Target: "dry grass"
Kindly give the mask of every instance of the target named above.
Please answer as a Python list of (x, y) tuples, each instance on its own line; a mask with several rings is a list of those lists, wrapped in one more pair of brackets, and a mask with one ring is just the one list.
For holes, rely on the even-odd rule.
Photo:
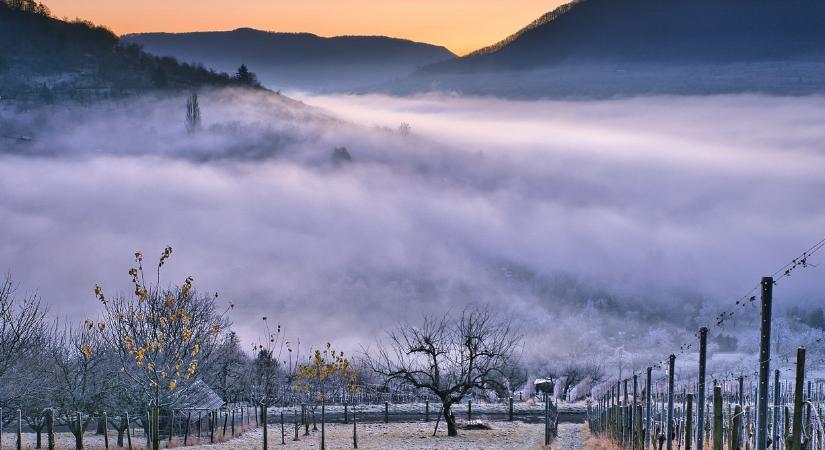
[(590, 432), (589, 427), (585, 426), (582, 433), (585, 443), (585, 448), (588, 450), (621, 450), (621, 448), (610, 440), (606, 438), (595, 435)]

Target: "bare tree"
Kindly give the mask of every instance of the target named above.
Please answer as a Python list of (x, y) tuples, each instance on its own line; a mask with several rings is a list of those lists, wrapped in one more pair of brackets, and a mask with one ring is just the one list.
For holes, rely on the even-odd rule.
[(421, 326), (403, 325), (388, 333), (388, 342), (379, 346), (377, 355), (366, 358), (372, 370), (384, 377), (386, 383), (399, 382), (432, 392), (442, 403), (442, 414), (447, 424), (449, 436), (457, 436), (456, 422), (451, 410), (452, 405), (460, 401), (471, 391), (491, 389), (506, 390), (507, 367), (514, 363), (513, 358), (522, 338), (512, 329), (509, 321), (496, 321), (488, 310), (475, 311), (467, 309), (457, 318), (446, 315), (442, 317), (425, 317)]
[(0, 406), (14, 400), (29, 396), (38, 386), (36, 380), (40, 378), (33, 375), (27, 363), (34, 361), (42, 349), (45, 343), (45, 334), (44, 319), (46, 311), (37, 296), (33, 295), (18, 299), (16, 295), (16, 289), (11, 279), (10, 275), (6, 275), (3, 282), (0, 286)]
[[(253, 345), (254, 358), (248, 367), (247, 384), (247, 395), (256, 404), (266, 407), (271, 406), (285, 400), (289, 391), (287, 387), (293, 378), (295, 366), (297, 365), (297, 352), (295, 361), (293, 365), (293, 348), (282, 333), (281, 325), (277, 325), (275, 330), (270, 328), (266, 315), (262, 319), (265, 334), (263, 338)], [(288, 351), (289, 363), (281, 360), (284, 350)], [(298, 350), (300, 350), (300, 342), (298, 342)]]

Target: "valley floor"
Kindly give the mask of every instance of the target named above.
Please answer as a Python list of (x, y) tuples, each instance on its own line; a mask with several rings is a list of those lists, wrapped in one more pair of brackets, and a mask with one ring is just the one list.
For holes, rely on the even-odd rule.
[[(358, 424), (358, 449), (411, 450), (442, 449), (449, 450), (511, 449), (517, 450), (543, 449), (543, 425), (516, 422), (489, 422), (491, 430), (461, 430), (458, 438), (448, 438), (443, 423), (436, 437), (432, 437), (433, 423)], [(286, 445), (281, 445), (280, 427), (273, 426), (269, 428), (269, 449), (283, 448), (300, 450), (320, 448), (320, 431), (311, 432), (309, 436), (303, 436), (303, 428), (299, 433), (299, 441), (293, 441), (294, 429), (286, 429)], [(203, 450), (250, 450), (262, 448), (262, 429), (251, 429), (233, 440), (214, 444), (191, 445), (185, 448)], [(549, 448), (561, 450), (585, 450), (583, 432), (584, 424), (560, 424), (559, 436)], [(326, 428), (326, 449), (352, 449), (352, 425), (330, 424)], [(74, 441), (70, 433), (57, 433), (56, 449), (74, 449)], [(104, 449), (103, 437), (87, 434), (84, 439), (85, 449)], [(15, 435), (6, 431), (2, 437), (3, 448), (15, 448)], [(23, 449), (34, 449), (34, 433), (23, 433)], [(133, 440), (133, 449), (145, 449), (145, 440), (136, 436)], [(115, 437), (111, 436), (109, 448), (117, 449)], [(172, 447), (183, 448), (182, 443), (173, 442)], [(167, 448), (168, 443), (164, 442), (161, 448)]]

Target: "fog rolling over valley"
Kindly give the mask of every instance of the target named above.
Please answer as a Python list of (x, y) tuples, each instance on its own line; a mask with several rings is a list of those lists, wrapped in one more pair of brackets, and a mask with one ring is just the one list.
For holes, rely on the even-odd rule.
[[(498, 314), (512, 317), (528, 338), (524, 355), (579, 353), (638, 364), (685, 340), (757, 283), (819, 238), (825, 225), (823, 150), (825, 97), (787, 98), (758, 96), (651, 97), (602, 101), (518, 101), (464, 97), (308, 96), (301, 101), (268, 92), (230, 89), (202, 91), (199, 97), (203, 120), (199, 132), (187, 133), (184, 118), (186, 95), (159, 94), (85, 105), (55, 105), (21, 111), (2, 109), (2, 136), (29, 136), (26, 140), (3, 138), (0, 159), (0, 234), (0, 259), (22, 287), (35, 290), (50, 303), (50, 314), (81, 320), (95, 309), (94, 284), (127, 291), (126, 274), (136, 248), (149, 255), (173, 244), (176, 258), (164, 270), (164, 283), (176, 283), (193, 274), (200, 290), (219, 291), (221, 301), (234, 303), (233, 326), (245, 340), (259, 336), (261, 316), (273, 317), (308, 345), (333, 341), (350, 352), (368, 344), (389, 325), (426, 313), (437, 314), (486, 303)], [(793, 312), (795, 306), (811, 312), (825, 305), (821, 290), (821, 268), (812, 268), (777, 288), (780, 346), (790, 348), (824, 325)], [(751, 354), (756, 348), (755, 327), (731, 325), (711, 333), (731, 351)], [(755, 309), (737, 319), (749, 325)]]

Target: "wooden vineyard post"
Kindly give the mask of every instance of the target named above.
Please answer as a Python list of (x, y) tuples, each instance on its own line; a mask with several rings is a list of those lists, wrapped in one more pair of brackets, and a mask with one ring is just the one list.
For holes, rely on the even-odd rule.
[(352, 418), (353, 426), (353, 448), (356, 449), (358, 448), (357, 433), (357, 428), (356, 411), (354, 406), (353, 408)]
[(722, 400), (722, 391), (721, 386), (714, 386), (713, 405), (713, 450), (723, 450), (723, 423)]
[(741, 450), (742, 436), (741, 432), (742, 428), (742, 405), (736, 404), (734, 408), (734, 412), (730, 420), (731, 439), (728, 447), (732, 450)]
[(188, 442), (189, 432), (190, 434), (191, 414), (191, 409), (187, 414), (187, 419), (185, 432), (184, 437), (184, 446), (186, 446)]
[(636, 440), (634, 448), (642, 450), (644, 443), (644, 433), (642, 427), (642, 405), (638, 403), (635, 407), (635, 416), (637, 434), (635, 438)]
[(629, 401), (628, 384), (629, 380), (625, 379), (623, 382), (623, 399), (624, 399), (622, 407), (622, 443), (625, 447), (631, 442), (629, 434), (630, 427), (629, 416), (629, 408), (628, 410)]
[(805, 347), (799, 347), (797, 353), (796, 376), (794, 395), (793, 424), (792, 429), (792, 441), (791, 450), (802, 450), (802, 434), (804, 393)]
[(669, 357), (668, 374), (668, 393), (667, 416), (667, 423), (666, 430), (667, 434), (666, 438), (667, 446), (667, 450), (673, 450), (674, 424), (674, 387), (675, 355), (671, 354)]
[(322, 400), (321, 419), (321, 439), (320, 448), (321, 450), (325, 450), (325, 400), (326, 399)]
[(109, 448), (108, 429), (108, 417), (106, 412), (104, 412), (103, 415), (103, 423), (104, 445), (107, 450)]
[(761, 323), (759, 369), (759, 378), (757, 406), (757, 417), (756, 450), (767, 450), (768, 430), (768, 413), (769, 391), (770, 363), (770, 347), (772, 304), (772, 297), (773, 277), (763, 277), (761, 283)]
[(348, 404), (346, 403), (343, 404), (344, 408), (344, 424), (348, 424)]
[(384, 412), (384, 423), (389, 423), (389, 405), (388, 401), (385, 401), (384, 407), (385, 405)]
[(17, 416), (16, 439), (16, 446), (17, 450), (22, 450), (22, 413), (20, 409), (17, 409)]
[(780, 375), (780, 371), (776, 368), (774, 375), (774, 408), (772, 424), (773, 428), (772, 436), (772, 448), (774, 449), (778, 448), (780, 435), (778, 430), (779, 422), (781, 399), (781, 388), (779, 379)]
[(550, 436), (549, 431), (550, 431), (549, 416), (549, 395), (545, 395), (545, 403), (544, 438), (544, 444), (545, 446), (549, 445), (550, 440)]
[(508, 421), (512, 422), (513, 420), (513, 396), (509, 397), (508, 419)]
[(132, 450), (132, 443), (130, 425), (129, 414), (127, 413), (129, 412), (125, 413), (125, 428), (127, 440), (128, 450)]
[(703, 431), (705, 427), (705, 401), (707, 393), (706, 382), (706, 369), (707, 347), (707, 336), (708, 330), (705, 326), (699, 329), (699, 337), (700, 341), (699, 350), (699, 374), (697, 408), (697, 433), (696, 448), (699, 450), (704, 450), (704, 438)]
[(631, 420), (631, 441), (631, 446), (635, 448), (636, 443), (637, 439), (636, 437), (640, 430), (637, 426), (638, 418), (637, 419), (636, 405), (638, 401), (638, 377), (635, 372), (633, 375), (633, 400), (631, 404), (631, 414), (630, 412)]
[(686, 414), (685, 433), (685, 450), (692, 450), (693, 426), (693, 404), (694, 396), (691, 392), (691, 394), (687, 394)]
[(645, 403), (646, 404), (645, 421), (646, 421), (645, 428), (645, 439), (644, 444), (645, 450), (649, 448), (651, 442), (652, 430), (652, 380), (652, 367), (648, 367), (646, 373)]
[(425, 422), (429, 422), (430, 418), (429, 412), (430, 410), (430, 406), (429, 399), (425, 399), (425, 416), (424, 420)]

